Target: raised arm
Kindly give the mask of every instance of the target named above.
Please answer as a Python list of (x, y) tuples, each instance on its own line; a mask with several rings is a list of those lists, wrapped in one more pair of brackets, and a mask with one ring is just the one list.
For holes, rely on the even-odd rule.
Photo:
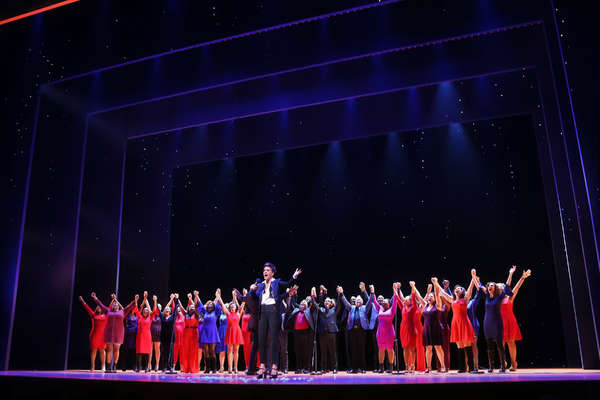
[(171, 294), (170, 297), (169, 301), (166, 305), (165, 308), (167, 307), (171, 307), (169, 308), (174, 309), (174, 294)]
[[(442, 300), (447, 304), (451, 304), (453, 299), (452, 296), (448, 295), (448, 294), (437, 282), (436, 280), (436, 285), (435, 283), (436, 288), (441, 300)], [(438, 301), (437, 297), (438, 295), (436, 293), (436, 304)]]
[(401, 284), (400, 282), (396, 282), (393, 286), (394, 287), (394, 291), (396, 291), (398, 292), (400, 297), (403, 299), (404, 297), (403, 293), (401, 289)]
[(347, 310), (350, 311), (352, 307), (350, 303), (348, 302), (343, 293), (343, 288), (340, 286), (338, 286), (337, 289), (338, 294), (342, 302)]
[(440, 295), (440, 286), (439, 286), (437, 278), (433, 277), (435, 278), (432, 278), (432, 281), (434, 289), (434, 294), (436, 303), (436, 307), (440, 312), (442, 307)]
[[(377, 303), (375, 300), (374, 289), (373, 287), (373, 291), (369, 297), (369, 298), (365, 307), (365, 309), (367, 313), (371, 310), (373, 303)], [(371, 286), (372, 288), (372, 285)]]
[(509, 271), (509, 275), (506, 282), (506, 286), (510, 286), (511, 284), (513, 275), (516, 270), (516, 266), (514, 264), (510, 269)]
[(82, 296), (79, 296), (79, 301), (81, 302), (89, 316), (92, 317), (94, 316), (94, 311), (89, 307), (85, 301)]
[(467, 302), (471, 299), (472, 291), (473, 288), (475, 284), (476, 277), (475, 272), (476, 272), (475, 269), (472, 269), (471, 272), (471, 280), (465, 296)]
[(360, 295), (363, 301), (363, 305), (367, 303), (369, 298), (366, 292), (366, 286), (364, 282), (361, 282), (359, 283)]
[(413, 281), (412, 286), (412, 287), (415, 293), (416, 301), (417, 299), (419, 309), (422, 310), (425, 306), (425, 302)]
[[(229, 311), (225, 305), (224, 305), (221, 297), (219, 296), (217, 296), (215, 300), (217, 302), (214, 304), (220, 304), (222, 311), (225, 315), (229, 315), (230, 312)], [(233, 299), (232, 301), (234, 301)]]
[(524, 282), (524, 280), (530, 276), (531, 274), (531, 270), (526, 270), (528, 271), (523, 271), (523, 273), (521, 277), (517, 283), (515, 287), (512, 291), (513, 291), (513, 295), (510, 299), (511, 304), (514, 300), (521, 286)]

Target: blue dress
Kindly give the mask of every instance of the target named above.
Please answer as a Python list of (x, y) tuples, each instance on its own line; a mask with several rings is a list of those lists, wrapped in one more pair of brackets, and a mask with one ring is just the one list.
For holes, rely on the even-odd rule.
[(474, 336), (478, 337), (479, 335), (480, 325), (476, 315), (476, 310), (478, 306), (480, 299), (480, 292), (483, 296), (485, 292), (484, 293), (480, 286), (476, 292), (475, 297), (468, 302), (467, 309), (467, 315), (471, 323), (474, 332)]
[(124, 336), (123, 347), (127, 348), (136, 349), (136, 340), (137, 336), (138, 326), (137, 318), (135, 314), (128, 315), (124, 318), (125, 322), (125, 332)]
[(486, 293), (484, 325), (485, 339), (496, 339), (503, 340), (503, 323), (500, 308), (501, 310), (502, 301), (505, 296), (512, 296), (513, 294), (511, 288), (507, 285), (497, 297), (490, 298), (489, 293)]
[(221, 314), (219, 318), (219, 320), (218, 333), (220, 342), (218, 343), (217, 343), (215, 352), (218, 353), (223, 352), (227, 352), (228, 350), (228, 346), (224, 344), (225, 340), (224, 341), (228, 325), (227, 316), (228, 315), (222, 314)]
[(200, 338), (200, 343), (220, 343), (218, 330), (217, 326), (217, 322), (222, 312), (221, 308), (220, 303), (217, 302), (214, 310), (210, 313), (205, 309), (203, 304), (199, 303), (198, 308), (201, 313), (204, 314), (204, 318), (203, 327)]

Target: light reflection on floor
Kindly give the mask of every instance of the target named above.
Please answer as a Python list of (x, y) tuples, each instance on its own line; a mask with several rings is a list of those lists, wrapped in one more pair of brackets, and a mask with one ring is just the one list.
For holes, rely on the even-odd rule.
[(190, 374), (186, 373), (168, 374), (154, 372), (146, 373), (123, 372), (107, 373), (100, 371), (93, 372), (80, 370), (56, 371), (10, 371), (0, 372), (0, 376), (12, 376), (37, 378), (76, 379), (103, 381), (171, 382), (178, 383), (241, 385), (313, 385), (402, 384), (445, 383), (455, 383), (476, 382), (480, 383), (499, 382), (519, 382), (554, 381), (560, 380), (569, 381), (579, 381), (583, 380), (600, 381), (600, 370), (563, 369), (522, 369), (516, 372), (471, 374), (460, 374), (454, 371), (443, 374), (435, 372), (427, 374), (423, 373), (393, 375), (389, 374), (377, 374), (370, 372), (363, 374), (348, 374), (344, 371), (337, 374), (314, 375), (304, 374), (297, 375), (292, 373), (285, 375), (279, 375), (278, 379), (269, 379), (259, 380), (254, 376), (247, 376), (243, 373), (237, 374)]

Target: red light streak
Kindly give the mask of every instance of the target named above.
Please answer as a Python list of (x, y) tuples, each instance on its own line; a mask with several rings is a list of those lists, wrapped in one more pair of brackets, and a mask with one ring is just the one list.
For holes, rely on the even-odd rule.
[(6, 19), (0, 21), (0, 26), (6, 24), (38, 14), (60, 7), (73, 3), (80, 1), (81, 0), (67, 0), (45, 7), (26, 13), (22, 14)]

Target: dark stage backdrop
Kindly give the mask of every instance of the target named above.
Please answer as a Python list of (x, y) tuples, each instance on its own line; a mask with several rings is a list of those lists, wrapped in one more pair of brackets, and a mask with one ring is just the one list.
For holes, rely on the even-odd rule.
[(476, 268), (482, 281), (506, 281), (510, 266), (515, 263), (519, 269), (513, 280), (513, 288), (523, 269), (532, 269), (534, 275), (527, 280), (515, 301), (515, 311), (525, 339), (519, 346), (520, 365), (559, 366), (567, 362), (562, 337), (562, 326), (556, 310), (559, 306), (547, 215), (531, 115), (515, 116), (406, 132), (400, 132), (173, 168), (172, 210), (169, 285), (171, 291), (185, 294), (198, 289), (204, 302), (213, 298), (215, 289), (220, 287), (227, 302), (232, 288), (248, 287), (260, 274), (264, 261), (275, 263), (280, 278), (288, 279), (296, 267), (303, 270), (299, 283), (301, 296), (309, 295), (311, 286), (325, 285), (333, 296), (337, 285), (343, 286), (348, 297), (358, 293), (359, 281), (374, 285), (377, 293), (390, 298), (392, 282), (400, 281), (408, 294), (410, 280), (414, 280), (423, 295), (432, 276), (466, 286), (470, 282), (470, 268)]

